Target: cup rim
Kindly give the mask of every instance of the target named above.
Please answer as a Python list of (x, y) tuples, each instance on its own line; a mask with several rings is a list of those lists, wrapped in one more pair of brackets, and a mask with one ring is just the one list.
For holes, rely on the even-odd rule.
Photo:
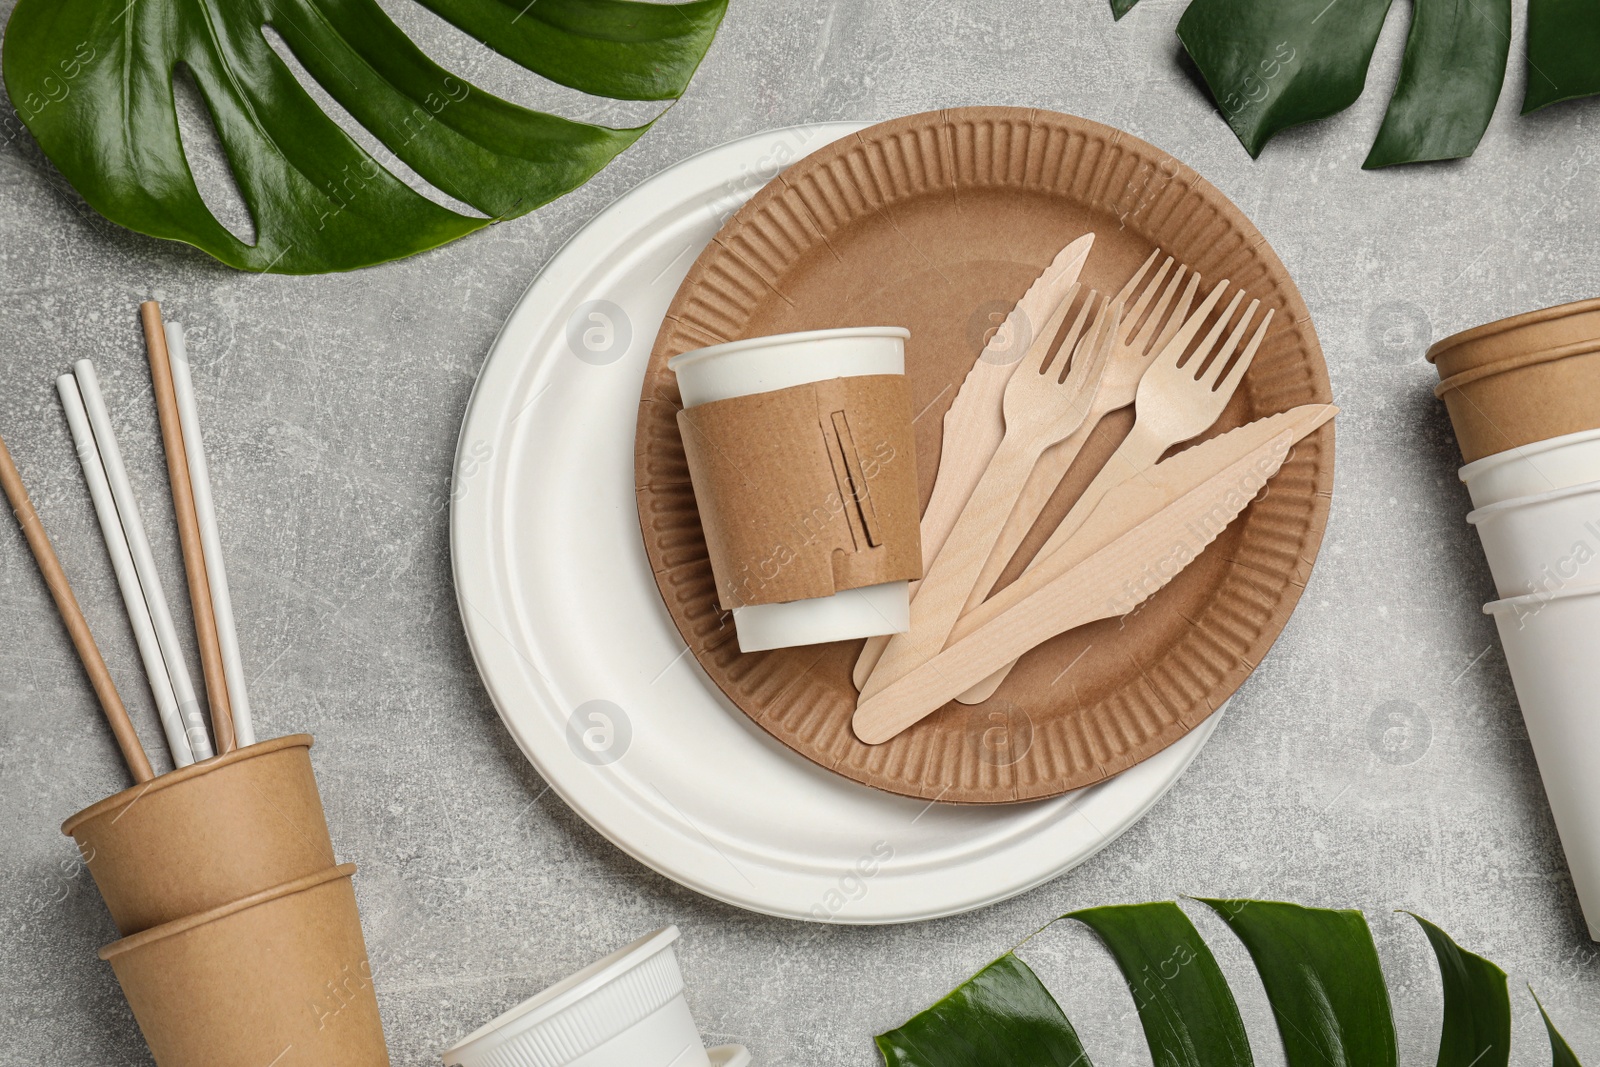
[(133, 786), (94, 803), (71, 816), (61, 825), (62, 834), (74, 837), (74, 830), (90, 820), (156, 791), (176, 786), (193, 779), (242, 761), (294, 747), (311, 748), (314, 742), (311, 734), (298, 733), (258, 742), (157, 776), (148, 782)]
[(676, 925), (669, 925), (638, 938), (579, 971), (551, 985), (490, 1020), (444, 1051), (443, 1056), (457, 1054), (491, 1036), (509, 1040), (565, 1011), (644, 962), (670, 947), (681, 935)]
[(724, 342), (687, 351), (668, 360), (668, 368), (676, 372), (686, 366), (724, 355), (767, 347), (851, 337), (895, 337), (908, 341), (911, 332), (903, 326), (862, 326), (823, 329), (776, 334)]
[(1600, 479), (1576, 485), (1549, 490), (1539, 493), (1510, 498), (1475, 509), (1467, 514), (1466, 520), (1469, 524), (1478, 525), (1485, 521), (1505, 512), (1561, 499), (1600, 491)]
[(156, 942), (222, 919), (272, 900), (290, 896), (342, 878), (349, 879), (358, 870), (354, 863), (345, 863), (269, 888), (209, 910), (180, 918), (124, 937), (101, 948), (98, 957), (106, 961)]
[(1518, 460), (1525, 460), (1572, 445), (1584, 444), (1600, 438), (1600, 428), (1578, 431), (1507, 449), (1485, 456), (1464, 465), (1457, 471), (1461, 482), (1470, 483), (1474, 478), (1495, 467)]
[(1444, 378), (1434, 386), (1434, 394), (1443, 400), (1449, 392), (1462, 390), (1467, 386), (1479, 381), (1546, 363), (1551, 363), (1578, 356), (1591, 355), (1600, 351), (1600, 337), (1572, 342), (1555, 347), (1523, 351), (1472, 366)]
[(1496, 320), (1452, 334), (1430, 345), (1424, 356), (1429, 363), (1436, 363), (1439, 356), (1450, 349), (1525, 326), (1600, 309), (1600, 296), (1534, 310)]

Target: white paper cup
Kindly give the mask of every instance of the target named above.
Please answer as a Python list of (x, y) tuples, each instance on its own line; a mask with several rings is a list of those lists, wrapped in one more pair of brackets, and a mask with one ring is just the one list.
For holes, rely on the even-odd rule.
[(642, 937), (504, 1013), (441, 1054), (446, 1067), (735, 1067), (748, 1061), (748, 1054), (738, 1045), (705, 1050), (687, 1006), (682, 978), (671, 946), (680, 933), (673, 925)]
[(1600, 480), (1600, 430), (1588, 430), (1569, 434), (1487, 456), (1460, 468), (1459, 475), (1468, 488), (1474, 507), (1480, 508), (1516, 498), (1538, 494)]
[(1501, 600), (1485, 605), (1484, 611), (1494, 616), (1559, 836), (1591, 938), (1600, 941), (1600, 711), (1594, 699), (1600, 691), (1600, 659), (1594, 648), (1600, 631), (1600, 588), (1593, 587)]
[(1466, 520), (1477, 528), (1500, 597), (1515, 597), (1533, 593), (1548, 593), (1600, 584), (1600, 480), (1492, 504), (1469, 513)]
[[(670, 360), (685, 408), (842, 377), (904, 373), (904, 343), (910, 332), (900, 327), (860, 327), (790, 333), (724, 343), (680, 354)], [(899, 633), (909, 630), (909, 582), (898, 581), (838, 592), (828, 597), (734, 608), (733, 615), (740, 651), (749, 652)]]

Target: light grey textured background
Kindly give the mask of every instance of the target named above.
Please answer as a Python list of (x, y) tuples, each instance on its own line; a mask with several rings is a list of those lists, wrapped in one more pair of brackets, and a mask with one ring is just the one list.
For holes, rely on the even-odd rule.
[[(708, 1038), (745, 1042), (761, 1065), (874, 1064), (870, 1035), (898, 1023), (1051, 917), (1074, 907), (1196, 894), (1263, 896), (1366, 909), (1388, 969), (1406, 1063), (1432, 1062), (1441, 994), (1424, 938), (1398, 908), (1421, 912), (1512, 973), (1518, 1064), (1548, 1062), (1541, 1029), (1521, 983), (1532, 982), (1581, 1055), (1600, 1063), (1600, 963), (1583, 927), (1492, 624), (1476, 609), (1493, 594), (1454, 473), (1459, 458), (1421, 353), (1429, 340), (1508, 313), (1594, 295), (1600, 251), (1595, 101), (1522, 119), (1521, 9), (1506, 97), (1476, 157), (1466, 162), (1370, 173), (1359, 170), (1396, 74), (1407, 14), (1397, 7), (1384, 34), (1365, 99), (1339, 118), (1282, 136), (1252, 163), (1177, 61), (1178, 0), (1149, 0), (1116, 26), (1099, 0), (737, 1), (693, 88), (650, 134), (587, 187), (536, 213), (425, 256), (348, 275), (294, 278), (237, 274), (190, 250), (124, 232), (90, 212), (23, 133), (0, 147), (0, 421), (147, 739), (157, 736), (116, 591), (53, 391), (53, 378), (79, 356), (96, 358), (172, 588), (180, 574), (134, 305), (153, 295), (189, 327), (244, 651), (263, 735), (309, 730), (337, 850), (363, 867), (357, 883), (395, 1063), (419, 1064), (491, 1015), (646, 930), (676, 921), (693, 1010)], [(559, 244), (612, 199), (667, 165), (742, 134), (818, 119), (867, 118), (983, 102), (1055, 108), (1127, 128), (1194, 166), (1249, 213), (1300, 282), (1326, 350), (1341, 415), (1337, 493), (1322, 559), (1292, 623), (1188, 774), (1142, 823), (1082, 868), (1020, 898), (969, 916), (901, 928), (839, 929), (761, 918), (700, 898), (629, 860), (558, 801), (514, 748), (477, 679), (454, 602), (444, 511), (457, 429), (478, 367), (518, 295)], [(146, 1064), (148, 1055), (99, 948), (115, 934), (59, 823), (127, 780), (20, 536), (8, 522), (0, 543), (0, 1064)], [(1104, 1065), (1148, 1063), (1128, 994), (1085, 931), (1062, 924), (1025, 949)], [(636, 118), (639, 109), (599, 104), (520, 75), (406, 0), (386, 5), (442, 61), (518, 100), (585, 117)], [(1260, 1063), (1282, 1062), (1264, 998), (1240, 949), (1209, 916), (1196, 915), (1238, 986)]]

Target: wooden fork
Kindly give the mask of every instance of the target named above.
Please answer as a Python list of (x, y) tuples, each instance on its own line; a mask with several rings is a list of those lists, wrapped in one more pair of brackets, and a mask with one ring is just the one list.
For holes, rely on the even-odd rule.
[[(1004, 398), (1005, 435), (912, 601), (910, 631), (893, 636), (862, 690), (864, 699), (939, 653), (954, 626), (1005, 519), (1043, 450), (1075, 432), (1091, 409), (1119, 322), (1118, 311), (1089, 289), (1080, 303), (1072, 293), (1011, 377)], [(1054, 360), (1051, 343), (1074, 302), (1079, 310)]]
[[(1033, 343), (1043, 338), (1047, 344), (1063, 319), (1056, 314), (1071, 293), (1096, 237), (1091, 231), (1065, 247), (1023, 295), (984, 348), (962, 382), (944, 420), (940, 457), (932, 493), (920, 521), (923, 572), (928, 571), (1004, 435), (1003, 403), (1006, 385)], [(867, 639), (851, 675), (858, 691), (883, 654), (889, 639), (887, 635)], [(1035, 323), (1045, 324), (1038, 338), (1032, 332)], [(919, 583), (913, 582), (910, 588), (914, 596)]]
[[(1167, 449), (1204, 432), (1215, 422), (1231, 399), (1260, 346), (1275, 313), (1269, 308), (1239, 358), (1230, 362), (1260, 305), (1253, 299), (1219, 349), (1218, 343), (1245, 295), (1240, 289), (1203, 338), (1190, 349), (1192, 342), (1230, 284), (1223, 279), (1166, 344), (1140, 380), (1135, 398), (1136, 420), (1131, 431), (1034, 558), (1044, 560), (1067, 542), (1111, 490), (1153, 467)], [(1015, 665), (1014, 661), (959, 696), (961, 703), (978, 703), (991, 696)]]
[(1158, 247), (1113, 299), (1125, 308), (1094, 403), (1077, 431), (1041, 455), (975, 584), (963, 612), (972, 610), (984, 601), (1100, 421), (1107, 415), (1134, 403), (1139, 383), (1146, 371), (1187, 318), (1200, 278), (1169, 255), (1141, 291), (1147, 273), (1161, 254)]

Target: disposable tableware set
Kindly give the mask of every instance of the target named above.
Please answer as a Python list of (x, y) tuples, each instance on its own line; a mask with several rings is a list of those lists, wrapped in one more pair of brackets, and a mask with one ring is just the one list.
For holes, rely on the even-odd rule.
[[(1243, 380), (1274, 318), (1243, 292), (1220, 280), (1196, 303), (1201, 277), (1157, 249), (1116, 295), (1106, 296), (1077, 283), (1095, 236), (1088, 233), (1062, 250), (986, 343), (946, 415), (938, 478), (917, 529), (904, 522), (914, 502), (914, 467), (866, 461), (906, 452), (913, 413), (892, 379), (904, 366), (866, 353), (904, 342), (885, 328), (831, 330), (728, 342), (673, 358), (684, 403), (679, 423), (719, 591), (746, 651), (868, 636), (853, 673), (861, 694), (852, 725), (861, 742), (881, 745), (952, 700), (978, 704), (993, 695), (1018, 657), (1051, 637), (1094, 620), (1126, 615), (1180, 572), (1251, 502), (1300, 440), (1334, 416), (1332, 404), (1304, 405), (1233, 429), (1163, 460), (1164, 453), (1209, 431)], [(1132, 404), (1132, 428), (1018, 577), (995, 593), (993, 587), (1102, 418)], [(822, 498), (838, 535), (792, 538), (781, 552), (766, 547), (791, 535), (794, 514), (814, 515)], [(808, 611), (811, 624), (780, 633), (749, 622), (773, 611)], [(703, 386), (709, 368), (749, 378), (742, 390), (714, 393)], [(848, 613), (832, 607), (854, 591), (864, 598)], [(796, 476), (810, 462), (813, 486)], [(894, 610), (873, 607), (885, 591)], [(763, 434), (779, 446), (753, 447)]]
[(312, 738), (302, 734), (257, 742), (245, 687), (183, 334), (179, 324), (163, 324), (157, 304), (146, 302), (141, 313), (210, 713), (209, 733), (93, 365), (84, 359), (56, 384), (157, 709), (174, 769), (159, 775), (151, 765), (8, 450), (0, 443), (0, 478), (136, 784), (71, 816), (62, 830), (74, 838), (122, 936), (99, 953), (111, 964), (159, 1067), (208, 1067), (220, 1063), (386, 1065), (388, 1060), (351, 880), (355, 866), (336, 862), (309, 757)]

